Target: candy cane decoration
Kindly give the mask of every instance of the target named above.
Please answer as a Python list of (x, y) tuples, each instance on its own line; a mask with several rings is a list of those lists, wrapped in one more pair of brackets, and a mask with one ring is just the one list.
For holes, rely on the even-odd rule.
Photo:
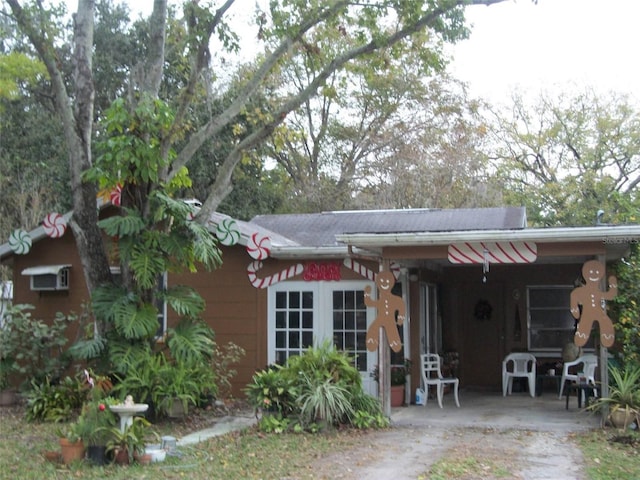
[(250, 283), (256, 288), (265, 288), (300, 274), (303, 272), (304, 268), (303, 264), (295, 264), (273, 275), (262, 278), (257, 278), (257, 272), (262, 268), (263, 264), (261, 261), (257, 260), (248, 265), (247, 269), (247, 273)]
[(62, 236), (65, 232), (67, 227), (67, 222), (61, 214), (53, 212), (47, 215), (43, 221), (43, 227), (46, 234), (47, 235), (52, 238), (58, 238)]
[(119, 183), (110, 193), (110, 199), (111, 203), (115, 206), (120, 206), (121, 204), (121, 199), (122, 187)]
[(16, 254), (21, 255), (26, 254), (29, 252), (32, 245), (32, 240), (28, 233), (24, 230), (18, 229), (12, 232), (9, 237), (9, 246)]
[[(374, 282), (376, 273), (372, 270), (362, 265), (356, 261), (350, 258), (346, 258), (343, 263), (348, 268), (354, 271), (364, 277)], [(399, 278), (400, 272), (400, 268), (398, 264), (391, 262), (390, 265), (390, 270), (393, 274), (396, 280)]]
[(271, 240), (266, 236), (259, 236), (258, 233), (253, 233), (250, 238), (247, 244), (246, 248), (248, 252), (251, 257), (257, 260), (263, 260), (269, 257), (271, 246)]

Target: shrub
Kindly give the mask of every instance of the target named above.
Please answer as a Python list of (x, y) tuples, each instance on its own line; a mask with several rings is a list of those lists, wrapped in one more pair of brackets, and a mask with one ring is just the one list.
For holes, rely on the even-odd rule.
[(41, 382), (34, 380), (31, 383), (31, 388), (26, 394), (26, 402), (25, 417), (27, 421), (63, 422), (68, 420), (78, 413), (84, 401), (86, 401), (89, 390), (83, 378), (78, 376), (75, 377), (65, 377), (59, 384), (52, 384), (48, 378)]
[(315, 432), (320, 427), (332, 427), (341, 424), (351, 425), (360, 428), (383, 427), (387, 426), (379, 400), (368, 395), (363, 391), (361, 377), (349, 356), (335, 349), (329, 341), (319, 346), (310, 348), (299, 356), (290, 357), (284, 366), (275, 365), (256, 373), (245, 390), (249, 403), (258, 411), (264, 413), (258, 425), (265, 431), (280, 431), (284, 428), (291, 428), (295, 431), (304, 430)]

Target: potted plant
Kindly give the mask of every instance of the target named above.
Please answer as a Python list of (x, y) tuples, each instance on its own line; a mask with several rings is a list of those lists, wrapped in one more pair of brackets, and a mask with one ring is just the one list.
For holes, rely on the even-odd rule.
[(81, 425), (77, 421), (69, 425), (65, 428), (61, 428), (56, 431), (59, 438), (59, 444), (61, 448), (61, 454), (64, 463), (68, 465), (75, 461), (84, 459), (85, 453), (85, 448), (84, 443), (81, 437)]
[[(410, 371), (410, 360), (406, 358), (404, 364), (400, 365), (391, 365), (390, 370), (390, 382), (391, 386), (390, 393), (391, 397), (390, 401), (392, 407), (402, 406), (404, 403), (406, 378)], [(377, 364), (373, 372), (374, 381), (379, 382), (379, 372)]]
[(601, 411), (607, 407), (609, 411), (608, 418), (615, 427), (625, 429), (635, 421), (640, 427), (640, 365), (631, 366), (631, 364), (621, 368), (610, 366), (609, 371), (611, 381), (609, 387), (609, 395), (606, 397), (601, 397), (595, 400), (587, 409), (596, 411)]
[(105, 463), (107, 443), (111, 440), (111, 429), (118, 425), (118, 420), (116, 416), (107, 406), (117, 403), (117, 400), (108, 397), (101, 399), (94, 399), (85, 403), (82, 408), (81, 414), (78, 420), (78, 431), (87, 449), (87, 455), (91, 461), (95, 464), (101, 465)]
[(106, 446), (106, 451), (113, 455), (114, 462), (121, 465), (129, 465), (136, 457), (144, 455), (147, 436), (151, 435), (158, 436), (150, 429), (151, 423), (143, 417), (134, 417), (132, 423), (128, 425), (122, 430), (118, 427), (113, 427), (106, 429), (109, 439)]

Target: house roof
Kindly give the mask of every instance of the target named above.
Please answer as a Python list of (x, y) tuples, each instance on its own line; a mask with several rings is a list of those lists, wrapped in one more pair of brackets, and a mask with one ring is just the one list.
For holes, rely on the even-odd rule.
[(464, 209), (413, 209), (346, 211), (325, 212), (313, 214), (260, 215), (253, 218), (250, 223), (264, 228), (296, 242), (299, 246), (320, 248), (345, 245), (337, 240), (337, 236), (348, 234), (371, 234), (375, 235), (396, 234), (409, 234), (433, 232), (460, 232), (490, 230), (520, 230), (526, 228), (526, 212), (524, 207), (500, 207), (498, 208)]

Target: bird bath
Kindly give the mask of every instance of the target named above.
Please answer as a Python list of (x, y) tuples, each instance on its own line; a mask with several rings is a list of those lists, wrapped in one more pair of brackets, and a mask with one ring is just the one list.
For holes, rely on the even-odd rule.
[(127, 426), (131, 426), (133, 422), (133, 417), (137, 414), (142, 413), (148, 410), (149, 406), (148, 404), (138, 403), (133, 403), (131, 396), (127, 396), (123, 404), (111, 405), (109, 407), (111, 411), (120, 416), (120, 428), (123, 433)]

